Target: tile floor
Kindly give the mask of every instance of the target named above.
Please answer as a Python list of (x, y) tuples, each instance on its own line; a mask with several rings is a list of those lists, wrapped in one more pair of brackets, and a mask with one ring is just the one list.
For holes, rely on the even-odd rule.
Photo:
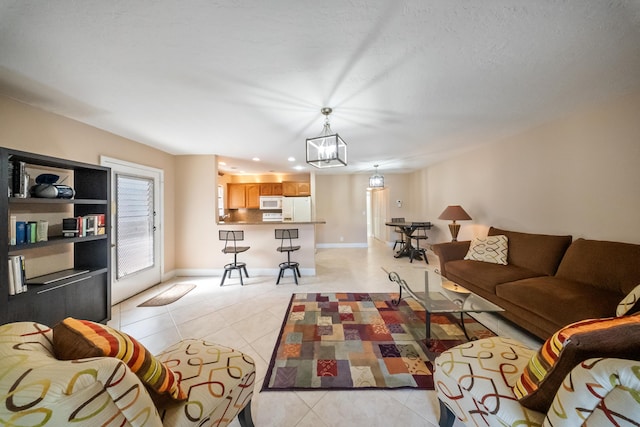
[[(437, 426), (439, 411), (435, 392), (422, 390), (396, 390), (269, 392), (259, 393), (292, 293), (317, 292), (384, 292), (397, 291), (396, 285), (389, 281), (380, 266), (392, 266), (396, 263), (409, 263), (407, 258), (393, 259), (391, 248), (374, 239), (367, 248), (318, 249), (316, 257), (316, 277), (303, 276), (298, 287), (288, 271), (279, 285), (275, 285), (276, 277), (250, 277), (241, 287), (236, 274), (231, 280), (227, 279), (223, 288), (219, 286), (220, 277), (181, 277), (158, 285), (113, 307), (110, 326), (120, 329), (135, 337), (154, 354), (183, 338), (200, 338), (234, 348), (250, 355), (256, 361), (257, 379), (252, 406), (252, 412), (255, 425), (261, 427), (385, 426)], [(142, 302), (177, 282), (195, 283), (198, 287), (176, 302), (163, 307), (136, 307)], [(479, 320), (499, 334), (512, 336), (534, 347), (540, 344), (489, 314)], [(429, 252), (430, 265), (437, 266), (437, 258)], [(250, 268), (250, 254), (246, 253), (246, 258)], [(235, 419), (231, 426), (240, 426)]]

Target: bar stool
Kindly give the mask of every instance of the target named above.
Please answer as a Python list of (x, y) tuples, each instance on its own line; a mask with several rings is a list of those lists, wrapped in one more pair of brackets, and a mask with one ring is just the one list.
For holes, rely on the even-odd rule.
[(299, 269), (299, 262), (292, 262), (290, 258), (291, 252), (299, 250), (301, 247), (292, 245), (292, 239), (298, 239), (298, 229), (275, 229), (275, 238), (280, 240), (280, 246), (276, 250), (279, 252), (287, 252), (287, 261), (279, 264), (280, 272), (276, 284), (279, 284), (280, 279), (283, 277), (284, 273), (287, 269), (292, 269), (293, 275), (296, 285), (298, 285), (298, 277), (301, 277)]
[(426, 254), (426, 249), (423, 245), (422, 249), (420, 246), (420, 241), (428, 239), (428, 237), (426, 234), (426, 230), (431, 227), (431, 222), (412, 222), (412, 226), (415, 230), (411, 237), (416, 243), (412, 248), (410, 252), (410, 263), (412, 263), (415, 256), (416, 255), (420, 256), (421, 255), (423, 256), (426, 263), (428, 264), (428, 260)]
[(238, 270), (241, 284), (243, 286), (242, 270), (243, 270), (247, 278), (249, 277), (247, 272), (245, 262), (237, 262), (237, 254), (244, 252), (250, 249), (250, 246), (237, 246), (237, 241), (244, 241), (244, 231), (240, 230), (219, 230), (219, 240), (226, 242), (222, 252), (226, 254), (234, 254), (234, 262), (224, 265), (224, 273), (220, 285), (221, 287), (223, 285), (228, 273), (230, 278), (232, 270)]
[[(396, 238), (393, 248), (393, 250), (395, 250), (397, 245), (400, 244), (400, 249), (401, 251), (404, 247), (405, 243), (404, 236), (404, 231), (399, 227), (394, 227), (394, 232), (398, 233), (400, 239)], [(397, 217), (395, 218), (391, 218), (391, 222), (404, 223), (406, 218), (402, 217)]]

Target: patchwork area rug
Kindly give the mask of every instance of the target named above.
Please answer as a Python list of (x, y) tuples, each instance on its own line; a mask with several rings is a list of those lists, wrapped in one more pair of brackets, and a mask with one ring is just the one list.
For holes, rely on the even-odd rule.
[(186, 283), (180, 283), (174, 285), (157, 295), (142, 303), (137, 306), (140, 307), (150, 307), (167, 305), (176, 301), (185, 295), (196, 287), (196, 284)]
[[(466, 341), (458, 319), (452, 315), (432, 315), (432, 340), (426, 346), (425, 313), (424, 308), (411, 298), (405, 298), (397, 307), (390, 302), (399, 295), (387, 293), (310, 293), (293, 295), (261, 390), (375, 389), (386, 388), (402, 388), (433, 389), (432, 361), (442, 351)], [(472, 318), (465, 316), (465, 326), (470, 336), (480, 338), (495, 335)]]

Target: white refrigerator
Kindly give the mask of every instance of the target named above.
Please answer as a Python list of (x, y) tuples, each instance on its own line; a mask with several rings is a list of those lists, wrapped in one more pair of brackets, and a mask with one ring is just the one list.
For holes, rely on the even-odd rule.
[(311, 221), (311, 196), (304, 196), (302, 197), (283, 197), (282, 209), (283, 221), (289, 221), (300, 222)]

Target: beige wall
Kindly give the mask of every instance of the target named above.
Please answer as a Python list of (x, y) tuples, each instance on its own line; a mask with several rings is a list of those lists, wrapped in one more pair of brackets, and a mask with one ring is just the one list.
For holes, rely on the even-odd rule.
[[(416, 174), (416, 178), (427, 188), (425, 213), (434, 220), (448, 204), (461, 204), (474, 220), (462, 223), (459, 240), (469, 238), (476, 234), (483, 235), (490, 225), (521, 231), (554, 234), (570, 234), (576, 237), (640, 243), (640, 137), (640, 93), (610, 101), (543, 125), (497, 143), (481, 147), (476, 150), (430, 167), (424, 173)], [(440, 229), (431, 233), (435, 240), (448, 240), (450, 236), (445, 221), (436, 220)]]
[[(408, 174), (385, 174), (385, 184), (389, 189), (389, 217), (404, 217), (410, 220), (430, 220), (437, 226), (430, 231), (431, 243), (450, 240), (447, 222), (436, 219), (448, 204), (461, 204), (474, 220), (461, 223), (460, 240), (486, 234), (487, 228), (492, 225), (520, 231), (554, 234), (570, 234), (579, 237), (640, 243), (640, 121), (640, 92), (574, 112), (569, 116), (539, 126), (499, 142), (482, 146), (451, 159)], [(316, 180), (317, 216), (328, 221), (325, 227), (319, 227), (318, 243), (322, 245), (366, 244), (366, 218), (362, 213), (366, 207), (365, 191), (368, 175), (317, 175)], [(403, 207), (399, 209), (394, 205), (397, 199), (403, 200)]]
[(0, 146), (93, 164), (99, 164), (101, 155), (136, 163), (164, 170), (165, 187), (164, 202), (165, 217), (164, 244), (164, 268), (166, 273), (175, 270), (175, 229), (175, 211), (174, 207), (175, 177), (174, 156), (147, 146), (63, 117), (40, 110), (0, 96)]

